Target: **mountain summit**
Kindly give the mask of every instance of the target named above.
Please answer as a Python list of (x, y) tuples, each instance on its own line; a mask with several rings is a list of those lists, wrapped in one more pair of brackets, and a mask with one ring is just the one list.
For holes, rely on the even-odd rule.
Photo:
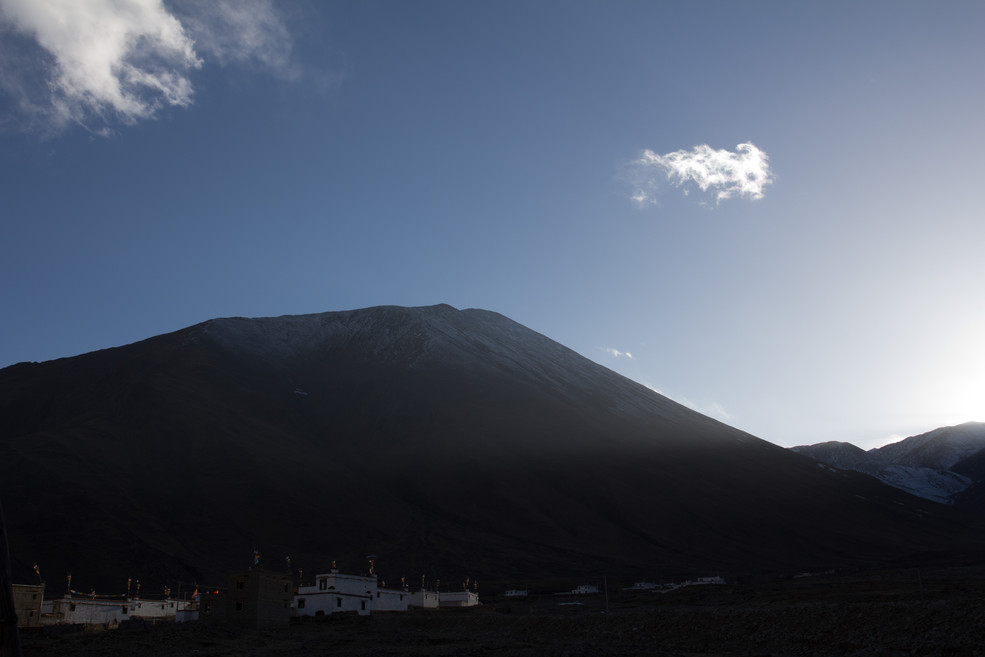
[(958, 512), (908, 496), (862, 475), (834, 470), (694, 412), (497, 313), (440, 306), (417, 308), (390, 307), (264, 319), (220, 318), (127, 346), (39, 364), (19, 364), (0, 371), (0, 424), (5, 457), (0, 465), (9, 535), (18, 573), (37, 561), (52, 576), (71, 572), (78, 586), (104, 586), (131, 576), (161, 582), (210, 580), (246, 565), (255, 547), (269, 568), (290, 561), (310, 574), (336, 560), (354, 569), (370, 553), (385, 576), (478, 577), (488, 581), (527, 581), (606, 574), (632, 579), (714, 572), (783, 571), (918, 558), (958, 558), (981, 545)]

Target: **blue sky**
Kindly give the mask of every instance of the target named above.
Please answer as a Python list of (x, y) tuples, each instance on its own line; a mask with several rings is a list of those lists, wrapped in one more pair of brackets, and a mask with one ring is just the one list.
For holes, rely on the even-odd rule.
[(981, 192), (985, 171), (985, 4), (978, 2), (274, 2), (211, 2), (0, 0), (0, 366), (72, 355), (132, 342), (216, 317), (299, 314), (391, 304), (478, 307), (497, 311), (677, 400), (781, 446), (843, 439), (867, 448), (947, 424), (985, 419), (985, 205)]

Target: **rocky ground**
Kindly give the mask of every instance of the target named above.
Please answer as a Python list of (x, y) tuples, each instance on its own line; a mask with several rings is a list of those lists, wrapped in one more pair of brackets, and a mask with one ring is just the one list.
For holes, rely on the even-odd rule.
[(246, 631), (194, 623), (130, 630), (66, 633), (41, 632), (22, 635), (24, 657), (138, 656), (343, 656), (569, 656), (610, 655), (725, 656), (792, 655), (836, 656), (985, 655), (985, 570), (964, 569), (934, 572), (911, 571), (862, 575), (819, 576), (768, 582), (741, 582), (720, 586), (693, 587), (660, 594), (609, 590), (609, 596), (532, 596), (522, 601), (488, 598), (480, 608), (381, 613), (368, 617), (337, 615), (295, 623), (282, 630)]

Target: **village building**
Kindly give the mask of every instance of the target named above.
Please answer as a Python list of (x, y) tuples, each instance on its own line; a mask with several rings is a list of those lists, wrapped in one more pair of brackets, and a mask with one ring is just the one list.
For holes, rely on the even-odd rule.
[(645, 582), (635, 582), (628, 590), (643, 591), (643, 590), (647, 591), (652, 590), (658, 588), (659, 585), (655, 583)]
[(124, 595), (83, 596), (76, 593), (70, 593), (61, 598), (45, 601), (40, 606), (38, 625), (52, 625), (67, 624), (111, 628), (130, 620), (139, 620), (150, 623), (175, 622), (180, 615), (181, 621), (193, 620), (198, 618), (198, 601), (167, 598), (150, 599), (146, 598), (128, 598)]
[(198, 603), (194, 600), (180, 600), (166, 597), (162, 599), (151, 599), (131, 598), (129, 606), (129, 616), (130, 620), (139, 619), (150, 623), (163, 622), (185, 622), (198, 619)]
[(367, 615), (371, 612), (373, 602), (377, 592), (377, 578), (342, 574), (333, 568), (329, 573), (316, 575), (314, 584), (307, 586), (299, 586), (292, 604), (292, 613), (296, 616), (316, 616), (349, 611), (354, 611), (361, 615)]
[(405, 611), (409, 610), (411, 593), (406, 590), (378, 589), (373, 600), (372, 611)]
[(526, 590), (511, 589), (504, 592), (504, 597), (528, 597), (528, 591)]
[(44, 625), (67, 624), (109, 628), (118, 626), (120, 622), (129, 619), (130, 601), (124, 596), (102, 596), (78, 597), (70, 593), (60, 598), (43, 602), (41, 623)]
[(410, 607), (426, 609), (438, 609), (440, 600), (438, 591), (421, 590), (410, 593), (409, 604)]
[(598, 594), (599, 590), (598, 586), (594, 585), (583, 584), (578, 586), (569, 593), (576, 595), (587, 595)]
[(259, 569), (255, 569), (231, 576), (229, 589), (209, 592), (201, 593), (199, 619), (260, 629), (287, 627), (290, 621), (292, 596), (292, 582), (289, 575), (272, 573)]
[(479, 605), (478, 595), (475, 591), (462, 590), (464, 591), (442, 592), (439, 595), (439, 607), (469, 607)]
[(45, 584), (29, 585), (12, 584), (13, 603), (18, 627), (35, 627), (41, 624), (42, 607), (45, 588)]

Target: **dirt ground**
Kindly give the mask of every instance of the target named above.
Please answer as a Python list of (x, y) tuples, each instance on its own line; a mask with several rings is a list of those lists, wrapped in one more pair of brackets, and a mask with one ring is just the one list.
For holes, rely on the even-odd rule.
[(377, 656), (570, 657), (596, 655), (640, 655), (700, 657), (783, 655), (846, 656), (878, 655), (895, 656), (985, 656), (985, 568), (935, 572), (912, 571), (848, 576), (828, 576), (686, 588), (667, 593), (608, 591), (609, 595), (578, 596), (538, 595), (519, 600), (487, 597), (480, 608), (378, 613), (368, 617), (342, 614), (294, 622), (284, 630), (241, 630), (197, 623), (95, 632), (60, 633), (43, 631), (21, 634), (24, 657), (66, 657), (136, 655), (145, 657), (202, 656)]

